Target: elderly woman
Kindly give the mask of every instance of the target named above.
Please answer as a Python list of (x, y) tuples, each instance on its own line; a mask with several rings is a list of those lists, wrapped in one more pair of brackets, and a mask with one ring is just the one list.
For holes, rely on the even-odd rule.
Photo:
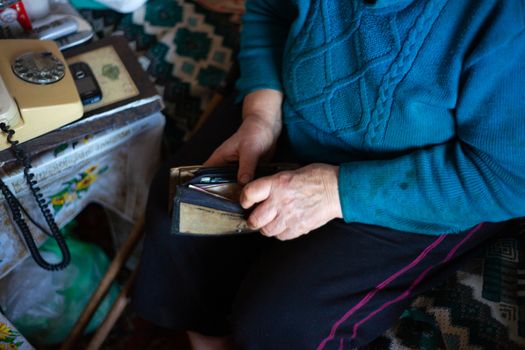
[[(364, 346), (392, 326), (408, 303), (418, 294), (444, 280), (501, 229), (503, 221), (525, 215), (525, 93), (525, 0), (249, 0), (244, 17), (240, 57), (241, 75), (237, 85), (243, 112), (225, 107), (173, 161), (181, 165), (206, 159), (206, 146), (215, 147), (221, 135), (216, 130), (230, 131), (234, 124), (222, 119), (242, 112), (241, 126), (213, 152), (204, 165), (220, 165), (235, 161), (239, 163), (238, 181), (244, 185), (240, 205), (252, 209), (247, 223), (261, 234), (228, 237), (198, 238), (170, 235), (166, 204), (167, 172), (164, 168), (152, 187), (148, 213), (147, 237), (134, 302), (139, 314), (166, 327), (188, 330), (194, 349), (343, 349)], [(270, 156), (277, 147), (277, 153), (307, 166), (253, 180), (258, 162)]]

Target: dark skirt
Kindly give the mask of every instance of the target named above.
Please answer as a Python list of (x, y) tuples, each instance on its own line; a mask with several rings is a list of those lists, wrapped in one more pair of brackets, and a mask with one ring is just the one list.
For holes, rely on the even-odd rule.
[(170, 217), (168, 211), (168, 178), (170, 166), (198, 164), (206, 160), (216, 147), (236, 130), (240, 122), (240, 110), (229, 97), (204, 126), (158, 173), (151, 187), (147, 211), (145, 240), (139, 275), (136, 281), (132, 304), (137, 313), (146, 319), (166, 328), (195, 331), (208, 335), (231, 335), (239, 349), (301, 350), (306, 349), (344, 349), (363, 346), (382, 334), (395, 323), (404, 309), (419, 294), (443, 282), (464, 262), (474, 257), (491, 237), (501, 230), (503, 224), (484, 223), (458, 234), (435, 236), (404, 232), (381, 227), (359, 224), (347, 224), (340, 220), (335, 220), (304, 236), (283, 242), (256, 233), (234, 236), (212, 237), (189, 237), (170, 234)]

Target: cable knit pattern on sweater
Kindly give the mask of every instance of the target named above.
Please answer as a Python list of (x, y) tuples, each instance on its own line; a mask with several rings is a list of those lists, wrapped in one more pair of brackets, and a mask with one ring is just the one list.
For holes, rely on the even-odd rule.
[(436, 18), (442, 8), (446, 2), (445, 0), (439, 1), (429, 1), (425, 6), (424, 10), (418, 17), (414, 26), (410, 31), (398, 55), (394, 61), (388, 72), (384, 77), (379, 89), (379, 97), (376, 104), (366, 136), (366, 143), (371, 144), (381, 141), (385, 127), (390, 113), (390, 107), (395, 89), (401, 80), (412, 66), (416, 55)]

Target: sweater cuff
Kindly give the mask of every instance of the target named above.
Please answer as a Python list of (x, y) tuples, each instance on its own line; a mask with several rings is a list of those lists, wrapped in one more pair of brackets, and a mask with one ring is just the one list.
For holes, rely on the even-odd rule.
[(469, 228), (461, 223), (453, 223), (440, 221), (440, 212), (433, 213), (421, 192), (417, 181), (408, 179), (414, 171), (402, 162), (393, 163), (382, 161), (359, 161), (340, 165), (338, 180), (340, 201), (344, 222), (356, 222), (387, 227), (406, 232), (434, 235), (448, 233), (456, 233)]
[(236, 85), (238, 93), (237, 102), (241, 101), (246, 95), (254, 91), (262, 89), (271, 89), (283, 92), (283, 90), (280, 76), (281, 72), (280, 66), (275, 62), (280, 62), (281, 58), (281, 50), (253, 49), (250, 52), (239, 55), (241, 69), (241, 73)]
[[(378, 185), (385, 182), (387, 178), (381, 174), (371, 174), (370, 167), (364, 166), (363, 162), (341, 164), (338, 177), (339, 185), (339, 194), (344, 221), (348, 223), (353, 222), (367, 223), (369, 224), (373, 223), (372, 214), (380, 210), (374, 204), (376, 201)], [(376, 186), (375, 190), (371, 187)]]

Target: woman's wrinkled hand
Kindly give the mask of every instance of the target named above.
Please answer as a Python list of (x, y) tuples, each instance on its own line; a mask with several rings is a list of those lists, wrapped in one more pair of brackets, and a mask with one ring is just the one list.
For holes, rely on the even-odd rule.
[(281, 92), (266, 89), (253, 92), (245, 97), (243, 105), (243, 121), (239, 129), (232, 136), (219, 146), (204, 164), (204, 166), (219, 166), (234, 162), (239, 162), (238, 178), (238, 182), (244, 185), (253, 179), (255, 171), (258, 161), (271, 156), (275, 149), (275, 146), (282, 129), (281, 112), (281, 106), (283, 98)]
[(334, 218), (343, 218), (339, 199), (338, 186), (338, 175), (339, 167), (325, 164), (312, 164), (293, 171), (284, 171), (271, 176), (260, 178), (246, 185), (242, 191), (240, 203), (246, 209), (256, 205), (248, 219), (248, 224), (252, 229), (259, 230), (265, 236), (278, 238), (280, 240), (289, 240), (305, 234), (323, 225)]

